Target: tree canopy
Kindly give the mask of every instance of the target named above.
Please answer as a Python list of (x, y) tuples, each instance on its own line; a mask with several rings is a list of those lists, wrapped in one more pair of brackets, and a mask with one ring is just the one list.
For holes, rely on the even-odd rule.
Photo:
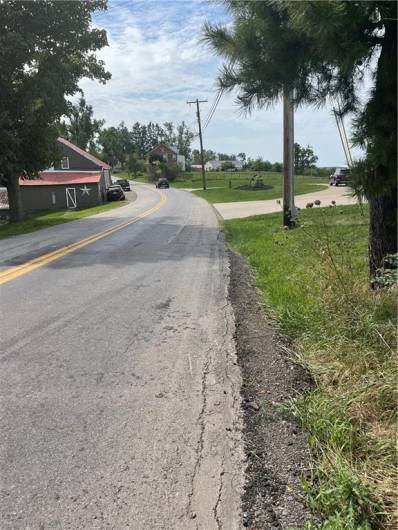
[(162, 125), (151, 122), (144, 124), (137, 122), (129, 130), (123, 122), (116, 127), (101, 128), (98, 138), (98, 143), (103, 154), (104, 159), (112, 166), (119, 164), (124, 165), (129, 154), (134, 153), (137, 158), (144, 159), (149, 151), (160, 143), (165, 143), (177, 147), (179, 153), (189, 159), (191, 155), (191, 142), (194, 136), (183, 120), (180, 124), (175, 125), (171, 122), (166, 122)]
[(83, 149), (94, 149), (96, 136), (99, 132), (104, 122), (103, 120), (97, 120), (93, 118), (93, 110), (92, 106), (87, 104), (83, 96), (82, 96), (76, 104), (70, 104), (66, 118), (61, 123), (59, 129), (61, 135), (69, 140)]
[(19, 193), (19, 177), (25, 174), (32, 174), (49, 166), (55, 156), (55, 140), (58, 134), (57, 123), (68, 110), (68, 97), (79, 91), (78, 82), (84, 77), (104, 82), (111, 77), (105, 70), (103, 62), (96, 58), (95, 52), (107, 45), (106, 31), (91, 26), (91, 16), (96, 10), (106, 10), (106, 0), (79, 1), (73, 2), (62, 0), (28, 1), (11, 0), (0, 3), (0, 94), (0, 184), (7, 186), (9, 196), (11, 221), (22, 217), (22, 205)]
[(318, 160), (318, 156), (315, 155), (313, 149), (308, 144), (306, 148), (299, 145), (301, 144), (295, 143), (294, 146), (294, 164), (295, 174), (304, 174), (305, 169), (315, 167), (316, 163)]

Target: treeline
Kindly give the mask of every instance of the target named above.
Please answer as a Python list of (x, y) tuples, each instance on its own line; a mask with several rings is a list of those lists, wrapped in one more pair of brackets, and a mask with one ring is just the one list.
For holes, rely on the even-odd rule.
[[(221, 160), (226, 162), (236, 160), (240, 161), (243, 165), (243, 169), (255, 171), (283, 172), (283, 164), (280, 162), (271, 162), (260, 157), (255, 158), (247, 157), (245, 153), (241, 152), (237, 154), (218, 153), (212, 150), (204, 150), (204, 162), (212, 160)], [(318, 156), (314, 154), (313, 148), (308, 145), (304, 147), (297, 143), (294, 144), (294, 155), (295, 175), (329, 176), (334, 168), (323, 167), (317, 167)], [(201, 164), (200, 150), (195, 149), (192, 152), (192, 164)]]
[[(188, 165), (201, 163), (200, 151), (196, 148), (191, 152), (191, 143), (195, 135), (189, 129), (184, 122), (175, 125), (171, 122), (166, 122), (162, 124), (151, 122), (144, 124), (137, 122), (129, 129), (122, 121), (118, 126), (104, 127), (104, 121), (94, 119), (92, 106), (87, 104), (82, 96), (75, 105), (70, 104), (67, 118), (60, 122), (59, 127), (60, 135), (67, 138), (80, 147), (88, 150), (114, 167), (120, 166), (135, 174), (144, 170), (143, 161), (150, 150), (160, 143), (164, 143), (176, 146), (180, 154), (184, 155)], [(204, 150), (204, 162), (217, 159), (226, 162), (236, 160), (240, 161), (245, 169), (255, 171), (266, 171), (281, 172), (283, 168), (282, 162), (271, 162), (260, 157), (254, 158), (247, 157), (245, 153), (229, 154), (210, 150)], [(295, 165), (295, 173), (301, 175), (327, 176), (331, 169), (315, 167), (318, 159), (311, 146), (302, 147), (296, 142), (294, 155)]]
[(189, 129), (184, 122), (175, 125), (171, 121), (160, 124), (151, 122), (144, 124), (137, 122), (129, 129), (122, 121), (118, 126), (104, 127), (104, 121), (94, 119), (92, 106), (86, 103), (83, 96), (76, 105), (71, 105), (67, 117), (59, 125), (59, 131), (61, 136), (65, 137), (83, 149), (88, 150), (108, 163), (113, 167), (118, 166), (125, 167), (130, 159), (142, 160), (150, 150), (160, 143), (164, 143), (176, 146), (181, 154), (189, 160), (191, 156), (191, 145), (194, 135)]

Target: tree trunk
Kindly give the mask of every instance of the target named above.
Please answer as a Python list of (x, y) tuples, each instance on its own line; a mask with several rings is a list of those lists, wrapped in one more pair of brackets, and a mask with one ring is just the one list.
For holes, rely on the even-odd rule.
[(377, 268), (383, 268), (385, 255), (397, 253), (397, 188), (390, 193), (377, 195), (369, 199), (370, 215), (369, 238), (369, 268), (372, 286), (378, 288), (376, 277)]
[(385, 255), (397, 253), (397, 182), (396, 178), (397, 168), (397, 36), (396, 17), (396, 4), (386, 2), (381, 5), (382, 17), (386, 22), (385, 31), (382, 48), (378, 61), (375, 89), (367, 106), (367, 115), (366, 129), (368, 140), (367, 158), (372, 169), (371, 173), (373, 178), (368, 182), (369, 188), (364, 190), (369, 202), (370, 212), (369, 247), (369, 269), (372, 288), (378, 288), (377, 275), (377, 269), (384, 266)]
[(10, 222), (17, 222), (23, 220), (24, 216), (24, 212), (20, 187), (19, 182), (19, 178), (9, 177), (7, 184), (7, 188), (9, 204)]

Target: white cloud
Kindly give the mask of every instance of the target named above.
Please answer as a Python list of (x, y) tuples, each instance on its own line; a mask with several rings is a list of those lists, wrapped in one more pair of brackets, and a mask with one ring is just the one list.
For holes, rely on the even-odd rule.
[[(107, 125), (116, 125), (123, 120), (129, 127), (136, 121), (144, 122), (185, 121), (196, 129), (195, 109), (187, 105), (185, 101), (199, 97), (210, 101), (201, 107), (204, 120), (216, 95), (215, 82), (219, 62), (201, 42), (201, 31), (205, 20), (210, 17), (212, 21), (226, 20), (225, 13), (216, 5), (205, 2), (153, 0), (143, 2), (109, 3), (109, 12), (96, 17), (95, 24), (107, 30), (109, 45), (98, 53), (99, 58), (104, 59), (107, 68), (112, 74), (112, 79), (104, 85), (88, 80), (81, 82), (87, 101), (94, 107), (95, 117), (105, 119)], [(244, 117), (235, 104), (233, 95), (223, 95), (216, 112), (204, 135), (205, 147), (224, 152), (246, 152), (250, 157), (261, 156), (272, 161), (282, 160), (282, 111), (280, 105), (270, 110), (259, 110), (248, 116)], [(330, 108), (317, 110), (305, 108), (297, 111), (295, 125), (296, 139), (299, 143), (312, 145), (323, 165), (336, 165), (344, 163), (343, 153)]]

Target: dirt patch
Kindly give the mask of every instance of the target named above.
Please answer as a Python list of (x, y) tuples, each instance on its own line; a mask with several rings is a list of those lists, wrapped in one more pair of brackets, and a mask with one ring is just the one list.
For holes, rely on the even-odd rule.
[(239, 186), (235, 189), (237, 189), (245, 191), (262, 191), (266, 190), (273, 189), (273, 186), (265, 184), (262, 185), (257, 187), (254, 187), (248, 184), (243, 185)]
[(314, 519), (305, 504), (302, 488), (302, 481), (309, 473), (309, 450), (305, 433), (282, 408), (295, 395), (307, 392), (312, 385), (311, 377), (303, 368), (294, 362), (284, 350), (283, 345), (260, 303), (259, 296), (253, 285), (250, 269), (245, 260), (237, 254), (230, 252), (231, 277), (230, 282), (230, 297), (234, 310), (236, 322), (235, 337), (239, 363), (243, 372), (242, 399), (244, 410), (244, 431), (247, 460), (246, 483), (243, 498), (243, 526), (252, 530), (302, 528), (306, 522)]

